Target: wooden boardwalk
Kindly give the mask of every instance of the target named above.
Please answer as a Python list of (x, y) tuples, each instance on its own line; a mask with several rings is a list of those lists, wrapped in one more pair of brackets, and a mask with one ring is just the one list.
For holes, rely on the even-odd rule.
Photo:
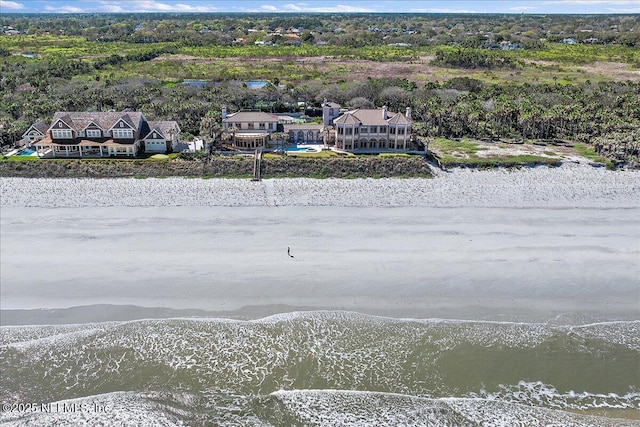
[(254, 155), (254, 159), (253, 176), (252, 181), (261, 181), (261, 163), (262, 151), (257, 149), (256, 148)]

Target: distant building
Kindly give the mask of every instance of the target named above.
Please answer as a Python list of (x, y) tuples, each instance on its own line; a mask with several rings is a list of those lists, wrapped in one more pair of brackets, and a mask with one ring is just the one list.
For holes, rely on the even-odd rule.
[(62, 157), (79, 157), (136, 156), (139, 152), (164, 153), (173, 151), (179, 143), (180, 129), (176, 121), (147, 121), (142, 112), (56, 112), (50, 125), (40, 121), (31, 125), (23, 135), (25, 145), (35, 147), (39, 156)]

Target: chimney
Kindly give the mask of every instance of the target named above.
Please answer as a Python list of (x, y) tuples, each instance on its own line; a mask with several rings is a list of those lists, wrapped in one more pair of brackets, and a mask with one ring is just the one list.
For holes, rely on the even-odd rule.
[(222, 109), (222, 114), (221, 112), (222, 120), (223, 120), (227, 118), (227, 111), (226, 106), (223, 106)]
[(406, 113), (405, 115), (407, 119), (411, 120), (411, 107), (406, 107)]
[(384, 120), (387, 120), (388, 118), (388, 112), (387, 107), (386, 105), (382, 107), (382, 116)]

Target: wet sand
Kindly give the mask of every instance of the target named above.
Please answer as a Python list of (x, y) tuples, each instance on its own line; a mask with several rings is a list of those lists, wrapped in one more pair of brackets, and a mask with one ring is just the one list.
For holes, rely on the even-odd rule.
[[(67, 313), (66, 321), (118, 320), (122, 318), (173, 316), (171, 309), (188, 310), (181, 314), (257, 317), (281, 311), (320, 309), (336, 309), (398, 317), (482, 319), (496, 320), (577, 322), (639, 318), (640, 192), (639, 173), (614, 172), (578, 165), (554, 169), (540, 168), (515, 171), (458, 171), (427, 180), (268, 180), (258, 183), (242, 180), (147, 179), (65, 180), (2, 178), (0, 293), (4, 320), (13, 309), (54, 309), (101, 304), (99, 311), (91, 307)], [(49, 310), (24, 316), (20, 323), (41, 323), (53, 316)]]

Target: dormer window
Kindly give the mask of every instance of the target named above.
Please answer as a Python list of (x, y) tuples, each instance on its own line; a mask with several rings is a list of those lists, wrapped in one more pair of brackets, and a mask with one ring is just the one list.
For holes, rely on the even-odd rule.
[(101, 135), (101, 131), (98, 129), (87, 129), (86, 132), (86, 136), (89, 138), (99, 138), (103, 135)]
[(63, 127), (63, 123), (62, 122), (58, 122), (58, 127), (61, 128)]
[(57, 129), (53, 129), (52, 132), (52, 138), (55, 139), (71, 139), (73, 138), (72, 131), (69, 129), (63, 129), (59, 130)]
[(133, 131), (130, 129), (114, 129), (113, 132), (113, 138), (116, 139), (133, 139)]

